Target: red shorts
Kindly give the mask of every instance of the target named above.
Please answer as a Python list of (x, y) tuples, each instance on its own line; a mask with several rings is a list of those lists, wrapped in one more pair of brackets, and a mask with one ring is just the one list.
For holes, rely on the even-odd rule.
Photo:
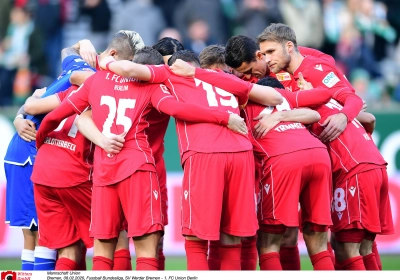
[(164, 158), (163, 158), (156, 163), (156, 170), (158, 178), (158, 182), (160, 187), (161, 197), (161, 203), (164, 226), (168, 225), (168, 198), (166, 180), (166, 171)]
[(393, 223), (389, 197), (388, 190), (388, 179), (386, 169), (377, 167), (377, 168), (356, 174), (348, 179), (340, 183), (334, 187), (334, 191), (332, 205), (332, 217), (333, 223), (332, 232), (336, 232), (343, 230), (356, 228), (361, 229), (365, 229), (373, 233), (382, 234), (390, 234), (394, 233)]
[(81, 239), (87, 248), (93, 247), (93, 240), (89, 235), (89, 231), (91, 216), (91, 207), (92, 183), (88, 182), (75, 187), (59, 188), (50, 187), (38, 184), (34, 184), (34, 195), (39, 223), (39, 245), (54, 249), (59, 249), (71, 245)]
[(128, 226), (128, 237), (136, 237), (141, 236), (147, 233), (163, 230), (163, 224), (161, 212), (161, 202), (160, 191), (155, 172), (145, 171), (138, 170), (129, 177), (113, 185), (109, 186), (93, 187), (92, 214), (91, 235), (96, 239), (106, 239), (117, 238), (120, 232), (123, 228), (125, 218)]
[[(273, 157), (267, 160), (264, 164), (263, 169), (262, 188), (260, 194), (260, 204), (258, 208), (258, 218), (260, 224), (271, 225), (278, 225), (282, 224), (288, 227), (296, 227), (303, 226), (307, 222), (319, 225), (332, 225), (330, 209), (332, 188), (331, 177), (331, 165), (329, 156), (326, 150), (321, 148), (313, 148)], [(301, 207), (301, 215), (299, 218), (299, 202)]]
[(221, 232), (240, 237), (254, 236), (258, 228), (256, 216), (256, 212), (254, 182), (254, 159), (252, 151), (228, 153), (197, 153), (188, 158), (185, 162), (184, 167), (184, 172), (182, 196), (182, 231), (183, 235), (193, 235), (205, 240), (219, 240)]

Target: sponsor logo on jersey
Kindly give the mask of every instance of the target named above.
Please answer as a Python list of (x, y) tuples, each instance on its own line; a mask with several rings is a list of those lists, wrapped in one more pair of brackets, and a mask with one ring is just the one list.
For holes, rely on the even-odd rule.
[(322, 72), (323, 70), (322, 65), (320, 64), (318, 64), (313, 68)]
[(290, 81), (291, 79), (291, 75), (287, 72), (283, 72), (285, 73), (277, 73), (276, 76), (279, 81)]
[(330, 72), (330, 73), (326, 75), (324, 79), (322, 80), (323, 84), (325, 84), (328, 88), (332, 88), (336, 83), (340, 81), (340, 79), (336, 76), (334, 72)]
[(349, 190), (349, 191), (354, 198), (355, 190), (356, 192), (356, 187), (352, 186), (351, 186)]

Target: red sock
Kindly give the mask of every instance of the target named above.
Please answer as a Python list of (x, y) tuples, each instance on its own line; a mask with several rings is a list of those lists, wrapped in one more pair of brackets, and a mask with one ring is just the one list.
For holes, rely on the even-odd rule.
[(281, 247), (279, 252), (280, 256), (280, 260), (281, 266), (283, 270), (299, 270), (301, 269), (300, 262), (300, 256), (298, 247), (297, 245), (295, 246), (289, 246)]
[(71, 270), (77, 270), (79, 265), (74, 261), (70, 259), (66, 258), (61, 258), (56, 261), (55, 271), (56, 270), (60, 270), (64, 271)]
[(185, 248), (187, 260), (187, 269), (190, 270), (209, 270), (207, 258), (208, 245), (208, 241), (206, 240), (185, 240)]
[(379, 270), (382, 270), (382, 265), (380, 257), (378, 250), (376, 241), (374, 241), (372, 247), (372, 251), (375, 255), (375, 257)]
[(334, 266), (332, 262), (331, 256), (328, 250), (318, 253), (311, 256), (310, 257), (314, 270), (335, 270)]
[(241, 270), (241, 249), (242, 245), (240, 244), (230, 245), (220, 244), (219, 247), (219, 252), (221, 263), (220, 269), (223, 270)]
[(379, 270), (375, 256), (374, 252), (365, 256), (363, 256), (363, 260), (366, 270)]
[(241, 259), (241, 270), (256, 270), (258, 254), (256, 246), (256, 238), (253, 238), (249, 240), (242, 240)]
[(338, 269), (340, 266), (341, 270), (366, 270), (364, 265), (363, 258), (362, 256), (358, 256), (356, 257), (350, 258), (339, 263), (337, 259), (336, 262)]
[(122, 270), (120, 271), (132, 270), (132, 266), (131, 259), (130, 251), (127, 249), (121, 249), (114, 252), (114, 263), (113, 270)]
[(335, 257), (333, 249), (330, 242), (327, 242), (327, 247), (331, 257), (333, 265), (335, 266)]
[(94, 257), (93, 258), (93, 266), (92, 270), (113, 270), (113, 266), (114, 264), (113, 260), (110, 259), (105, 257), (100, 256), (96, 256)]
[(259, 258), (260, 270), (282, 270), (282, 268), (280, 260), (280, 254), (277, 252), (269, 252), (271, 253), (262, 254)]
[(208, 262), (209, 270), (220, 270), (220, 266), (221, 264), (219, 254), (219, 242), (218, 240), (216, 241), (210, 241), (209, 243), (209, 247)]
[(86, 247), (82, 247), (82, 251), (81, 260), (78, 266), (78, 269), (76, 270), (83, 270), (83, 271), (87, 270), (86, 263), (86, 257), (87, 249)]
[(165, 257), (163, 253), (163, 248), (160, 248), (158, 254), (158, 270), (165, 270)]
[(136, 259), (136, 270), (158, 270), (158, 259), (156, 258), (148, 258), (142, 257)]

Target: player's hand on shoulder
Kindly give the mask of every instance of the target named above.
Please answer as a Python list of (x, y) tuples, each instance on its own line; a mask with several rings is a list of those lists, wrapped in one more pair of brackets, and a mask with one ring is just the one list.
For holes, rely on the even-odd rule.
[(313, 87), (311, 83), (306, 81), (303, 76), (301, 72), (298, 75), (299, 78), (297, 82), (298, 86), (300, 90), (308, 90), (313, 89)]
[(365, 100), (361, 100), (363, 101), (363, 106), (361, 110), (363, 112), (365, 112), (366, 111), (368, 106)]
[(234, 132), (245, 135), (249, 134), (248, 133), (247, 127), (245, 123), (243, 118), (236, 114), (230, 114), (227, 127)]
[(170, 69), (174, 74), (185, 77), (194, 77), (195, 73), (195, 67), (184, 61), (178, 58), (172, 66), (170, 66)]
[(34, 122), (30, 120), (25, 119), (21, 118), (16, 118), (13, 123), (19, 136), (24, 140), (28, 142), (35, 141), (36, 139), (36, 130)]
[(346, 127), (348, 122), (347, 117), (346, 115), (342, 113), (337, 113), (339, 114), (332, 115), (327, 118), (322, 124), (323, 127), (325, 127), (324, 129), (319, 136), (320, 140), (323, 142), (330, 142), (338, 138), (343, 131), (344, 131)]
[(111, 62), (115, 62), (116, 61), (114, 57), (112, 56), (108, 56), (104, 58), (100, 61), (99, 60), (99, 64), (100, 68), (105, 70), (106, 68), (107, 70), (107, 64)]
[(118, 154), (121, 150), (123, 147), (125, 141), (124, 137), (126, 136), (126, 132), (123, 133), (119, 135), (117, 135), (103, 136), (103, 137), (101, 141), (101, 148), (109, 154)]
[(253, 120), (259, 120), (259, 121), (254, 127), (254, 129), (253, 134), (256, 139), (264, 137), (268, 132), (280, 122), (279, 117), (279, 112), (274, 112), (276, 113), (268, 114), (262, 114), (254, 118)]
[(96, 68), (96, 61), (97, 53), (94, 46), (93, 45), (90, 41), (90, 40), (85, 39), (78, 42), (80, 46), (79, 51), (80, 55), (84, 61), (88, 63), (91, 67)]

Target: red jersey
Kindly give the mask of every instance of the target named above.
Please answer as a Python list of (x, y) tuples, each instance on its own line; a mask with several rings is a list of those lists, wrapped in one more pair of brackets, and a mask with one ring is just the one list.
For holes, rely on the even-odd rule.
[[(322, 148), (326, 149), (325, 145), (319, 140), (311, 134), (303, 124), (294, 122), (280, 122), (263, 137), (259, 139), (251, 138), (254, 152), (258, 158), (262, 158), (266, 160), (271, 157), (283, 154), (291, 153), (296, 151), (314, 148)], [(253, 119), (261, 114), (271, 114), (278, 111), (286, 111), (298, 107), (302, 107), (317, 106), (326, 102), (331, 96), (327, 90), (318, 88), (310, 91), (305, 91), (293, 92), (277, 89), (282, 95), (283, 99), (283, 103), (276, 106), (264, 106), (250, 101), (244, 109), (244, 114), (249, 131), (253, 131), (254, 127), (258, 121)], [(315, 96), (316, 94), (320, 100), (316, 99)]]
[[(168, 66), (148, 66), (151, 72), (151, 77), (150, 82), (155, 83), (164, 83), (179, 102), (191, 103), (215, 109), (224, 112), (230, 112), (240, 114), (239, 104), (245, 104), (252, 86), (250, 83), (242, 82), (246, 84), (244, 88), (238, 89), (233, 88), (228, 92), (196, 78), (188, 78), (180, 77), (171, 72)], [(226, 127), (214, 124), (206, 123), (195, 123), (176, 120), (176, 127), (182, 164), (191, 155), (198, 152), (205, 153), (236, 152), (252, 150), (252, 146), (247, 135), (238, 134), (233, 132)], [(203, 71), (210, 71), (218, 79), (222, 79), (229, 83), (232, 79), (239, 80), (235, 76), (210, 70)]]
[(160, 112), (154, 109), (147, 115), (147, 122), (150, 124), (146, 130), (146, 134), (148, 135), (148, 141), (153, 152), (156, 164), (162, 158), (164, 151), (164, 137), (170, 120), (170, 116), (164, 113)]
[[(36, 157), (31, 179), (34, 183), (52, 187), (58, 187), (62, 188), (75, 186), (91, 180), (92, 167), (93, 161), (93, 150), (92, 143), (81, 134), (74, 123), (77, 116), (76, 114), (65, 119), (60, 123), (59, 127), (50, 133), (46, 138), (43, 146), (39, 149)], [(78, 88), (77, 86), (72, 86), (65, 91), (56, 94), (60, 102), (74, 90)]]
[[(344, 105), (343, 109), (340, 111), (347, 116), (348, 122), (351, 122), (359, 113), (363, 105), (361, 98), (354, 94), (353, 89), (348, 87), (348, 82), (344, 82), (342, 77), (335, 68), (325, 60), (313, 57), (314, 56), (306, 56), (303, 60), (301, 64), (293, 74), (296, 82), (298, 78), (298, 73), (302, 73), (305, 80), (311, 83), (314, 87), (321, 86), (328, 89), (332, 92), (334, 99)], [(322, 111), (321, 116), (321, 122), (323, 122), (327, 116)]]
[(146, 165), (146, 170), (155, 171), (154, 164), (154, 157), (144, 130), (148, 127), (149, 123), (146, 120), (146, 116), (154, 107), (158, 109), (161, 102), (168, 98), (173, 98), (170, 94), (168, 90), (164, 85), (139, 83), (128, 78), (124, 78), (108, 71), (100, 71), (87, 79), (84, 84), (75, 93), (68, 97), (68, 101), (70, 102), (77, 113), (82, 113), (89, 104), (92, 108), (92, 117), (98, 129), (107, 136), (113, 134), (121, 134), (126, 131), (124, 147), (117, 155), (110, 155), (96, 146), (94, 158), (94, 185), (99, 186), (111, 185), (123, 180), (132, 174), (144, 164), (149, 163), (153, 165)]
[[(370, 136), (358, 120), (355, 119), (347, 125), (346, 129), (342, 132), (338, 138), (332, 141), (327, 144), (332, 163), (333, 180), (337, 183), (341, 182), (359, 166), (362, 168), (363, 163), (378, 165), (385, 165), (387, 164)], [(330, 102), (318, 108), (318, 112), (325, 117), (339, 113), (342, 109), (344, 107), (334, 100), (330, 100)], [(325, 127), (321, 127), (322, 119), (321, 122), (312, 124), (311, 131), (318, 136)]]

